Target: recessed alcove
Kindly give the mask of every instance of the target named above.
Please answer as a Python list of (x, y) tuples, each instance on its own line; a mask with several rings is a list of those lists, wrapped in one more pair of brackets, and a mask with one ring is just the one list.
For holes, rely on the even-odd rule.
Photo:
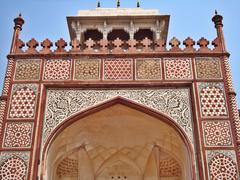
[(160, 178), (164, 180), (182, 180), (187, 179), (192, 176), (191, 169), (192, 166), (188, 149), (178, 131), (170, 125), (159, 119), (142, 112), (121, 104), (115, 104), (78, 120), (67, 127), (58, 134), (49, 147), (46, 162), (46, 180), (76, 180), (80, 179), (97, 180), (123, 179), (134, 180), (151, 180)]
[(118, 38), (124, 41), (126, 41), (130, 39), (130, 36), (128, 32), (127, 32), (123, 29), (113, 29), (112, 31), (108, 33), (107, 39), (111, 41), (112, 41)]
[(90, 29), (86, 30), (83, 34), (84, 38), (82, 39), (86, 40), (90, 39), (90, 38), (95, 41), (101, 41), (99, 40), (103, 39), (103, 35), (99, 30), (95, 29)]
[(134, 35), (134, 39), (140, 41), (141, 41), (146, 38), (147, 38), (153, 41), (154, 39), (154, 35), (153, 31), (152, 31), (149, 29), (139, 29)]

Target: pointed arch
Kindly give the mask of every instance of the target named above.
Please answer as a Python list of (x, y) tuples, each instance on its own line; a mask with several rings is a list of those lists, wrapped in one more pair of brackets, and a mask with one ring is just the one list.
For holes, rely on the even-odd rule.
[[(191, 143), (186, 134), (180, 126), (172, 119), (164, 114), (163, 114), (143, 105), (141, 105), (137, 103), (122, 97), (116, 97), (112, 99), (85, 110), (74, 115), (68, 118), (55, 129), (49, 137), (44, 147), (42, 156), (43, 166), (41, 167), (45, 168), (46, 164), (47, 156), (49, 149), (57, 136), (65, 129), (74, 123), (74, 122), (79, 121), (79, 122), (84, 118), (88, 116), (101, 111), (110, 107), (118, 104), (123, 105), (130, 108), (151, 116), (165, 123), (174, 129), (182, 140), (188, 152), (189, 158), (189, 160), (191, 164), (191, 171), (194, 171), (194, 168), (193, 151)], [(43, 168), (42, 172), (46, 171)], [(196, 172), (192, 172), (193, 175)]]

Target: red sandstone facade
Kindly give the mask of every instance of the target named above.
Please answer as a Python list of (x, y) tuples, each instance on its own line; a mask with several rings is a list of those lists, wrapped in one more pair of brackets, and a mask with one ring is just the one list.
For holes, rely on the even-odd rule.
[[(47, 39), (40, 43), (33, 39), (25, 43), (20, 39), (20, 34), (24, 21), (20, 15), (14, 20), (15, 24), (11, 51), (8, 57), (8, 64), (3, 91), (0, 101), (0, 141), (1, 145), (0, 172), (0, 179), (16, 180), (23, 179), (29, 180), (38, 179), (42, 180), (46, 179), (46, 161), (51, 144), (63, 130), (78, 120), (115, 104), (121, 104), (143, 112), (153, 117), (161, 119), (176, 130), (187, 148), (190, 161), (190, 179), (239, 179), (240, 147), (240, 123), (229, 65), (229, 54), (226, 50), (222, 28), (222, 16), (216, 14), (213, 19), (217, 33), (216, 39), (211, 42), (214, 48), (210, 50), (208, 39), (202, 38), (196, 42), (189, 37), (183, 41), (184, 48), (180, 48), (181, 41), (173, 37), (169, 43), (170, 48), (165, 47), (168, 42), (164, 40), (153, 41), (147, 37), (141, 40), (123, 40), (119, 38), (112, 40), (102, 39), (98, 41), (88, 39), (81, 42), (75, 37), (70, 43), (70, 50), (65, 50), (68, 43), (61, 39), (55, 43), (55, 50), (52, 49), (53, 43)], [(114, 95), (102, 102), (95, 102), (64, 117), (60, 123), (53, 126), (47, 123), (49, 111), (54, 109), (47, 102), (54, 101), (47, 90), (76, 90), (79, 95), (86, 94), (86, 102), (90, 99), (89, 92), (99, 94), (99, 90), (106, 96)], [(143, 88), (154, 93), (157, 89), (167, 94), (175, 89), (189, 89), (189, 111), (191, 115), (191, 127), (187, 128), (183, 122), (174, 122), (173, 114), (162, 111), (154, 102), (154, 98), (144, 101), (136, 98), (138, 91), (144, 96)], [(188, 106), (177, 97), (178, 106)], [(176, 173), (175, 176), (181, 179), (180, 175)], [(64, 95), (60, 91), (59, 98)], [(103, 90), (108, 90), (105, 95)], [(122, 92), (126, 90), (129, 94)], [(64, 108), (60, 110), (65, 113)]]

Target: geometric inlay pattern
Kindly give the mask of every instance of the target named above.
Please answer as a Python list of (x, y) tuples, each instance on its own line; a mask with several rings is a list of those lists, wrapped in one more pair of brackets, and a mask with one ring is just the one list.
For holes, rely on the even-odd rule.
[(173, 79), (171, 80), (177, 79), (181, 80), (182, 79), (192, 79), (192, 71), (191, 62), (191, 58), (164, 58), (165, 77), (167, 79)]
[(148, 107), (152, 109), (167, 115), (173, 119), (185, 132), (188, 136), (191, 142), (193, 140), (192, 133), (192, 124), (191, 107), (189, 97), (189, 88), (169, 89), (165, 88), (159, 89), (155, 88), (143, 89), (129, 89), (90, 89), (89, 90), (83, 89), (65, 90), (67, 89), (48, 89), (47, 92), (47, 102), (46, 102), (43, 132), (43, 144), (45, 142), (51, 133), (56, 127), (70, 116), (77, 113), (115, 98), (120, 97), (130, 100), (134, 102)]
[(227, 110), (225, 98), (224, 88), (223, 83), (198, 83), (198, 87), (200, 100), (201, 109), (201, 113), (203, 117), (218, 117), (227, 116)]
[(228, 121), (203, 121), (203, 128), (202, 128), (204, 132), (204, 138), (206, 146), (231, 146), (232, 144), (232, 139), (230, 122)]
[(15, 147), (22, 148), (26, 148), (31, 147), (31, 143), (33, 127), (33, 123), (27, 123), (13, 122), (11, 123), (7, 123), (6, 126), (4, 140), (4, 147), (13, 148), (17, 148)]
[(75, 79), (80, 80), (99, 80), (100, 75), (99, 71), (100, 65), (100, 60), (96, 59), (83, 59), (79, 60), (75, 60)]
[(161, 66), (161, 60), (159, 59), (136, 59), (136, 79), (141, 80), (148, 80), (154, 79), (152, 80), (157, 80), (161, 79), (162, 75)]
[(49, 60), (45, 60), (44, 77), (45, 80), (65, 80), (70, 79), (71, 75), (70, 76), (71, 65), (71, 61), (66, 59), (51, 59)]
[(0, 179), (3, 180), (27, 180), (28, 169), (29, 159), (29, 153), (27, 152), (2, 152), (0, 158)]
[(35, 113), (35, 109), (37, 93), (38, 89), (37, 85), (33, 84), (15, 84), (13, 87), (12, 91), (12, 95), (11, 99), (10, 104), (9, 118), (34, 118)]
[(207, 153), (208, 159), (208, 163), (209, 175), (211, 180), (237, 180), (238, 178), (238, 171), (237, 167), (236, 158), (234, 151), (208, 151), (208, 155)]
[(217, 79), (222, 78), (222, 76), (220, 64), (220, 60), (219, 58), (201, 57), (197, 57), (195, 61), (196, 64), (197, 78), (210, 79)]
[(16, 63), (15, 80), (38, 80), (40, 76), (40, 72), (41, 60), (17, 60)]
[(108, 59), (104, 60), (104, 79), (107, 80), (132, 80), (133, 78), (133, 60), (131, 59)]

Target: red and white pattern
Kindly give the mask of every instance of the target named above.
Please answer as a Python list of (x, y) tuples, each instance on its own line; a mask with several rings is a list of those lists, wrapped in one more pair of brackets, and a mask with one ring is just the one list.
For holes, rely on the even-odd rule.
[(11, 79), (13, 75), (14, 62), (15, 62), (13, 59), (9, 59), (8, 62), (7, 71), (6, 73), (3, 87), (2, 96), (8, 96), (9, 94)]
[(170, 80), (179, 79), (192, 79), (192, 71), (191, 62), (191, 58), (164, 58), (165, 77), (167, 79), (172, 79)]
[[(27, 85), (26, 86), (22, 85), (17, 85), (12, 89), (16, 89), (18, 90), (13, 90), (13, 92), (10, 105), (9, 118), (34, 118), (35, 111), (36, 97), (36, 90), (37, 88), (34, 84), (32, 87)], [(18, 88), (19, 86), (19, 90)]]
[(31, 147), (32, 132), (33, 128), (33, 123), (17, 123), (13, 122), (15, 123), (7, 123), (5, 131), (4, 143), (4, 147), (9, 147), (14, 148), (19, 147), (24, 148)]
[(230, 123), (229, 121), (203, 121), (203, 126), (205, 145), (208, 146), (232, 146), (232, 139)]
[(106, 59), (108, 60), (104, 60), (104, 79), (109, 80), (132, 80), (133, 78), (133, 63), (132, 59)]
[(47, 60), (45, 61), (44, 78), (46, 80), (66, 80), (70, 79), (71, 75), (70, 74), (71, 66), (71, 62), (70, 60), (54, 59), (50, 59), (52, 60)]
[(22, 180), (26, 179), (27, 166), (26, 166), (25, 162), (21, 159), (17, 157), (13, 157), (8, 159), (1, 165), (0, 172), (0, 179), (5, 180)]
[(3, 128), (3, 123), (5, 115), (5, 111), (7, 102), (4, 100), (0, 100), (0, 137), (2, 134), (2, 130), (3, 132), (2, 126)]
[(202, 116), (205, 117), (215, 117), (226, 116), (227, 114), (227, 110), (226, 106), (225, 97), (223, 90), (217, 86), (214, 86), (214, 84), (211, 85), (201, 89), (200, 92), (200, 100), (202, 112)]
[(3, 180), (27, 180), (28, 169), (29, 161), (29, 152), (2, 152), (0, 158), (0, 179)]
[(212, 158), (208, 164), (209, 168), (209, 172), (210, 178), (212, 180), (236, 180), (238, 179), (237, 174), (237, 168), (236, 164), (231, 157), (228, 156), (220, 153)]

